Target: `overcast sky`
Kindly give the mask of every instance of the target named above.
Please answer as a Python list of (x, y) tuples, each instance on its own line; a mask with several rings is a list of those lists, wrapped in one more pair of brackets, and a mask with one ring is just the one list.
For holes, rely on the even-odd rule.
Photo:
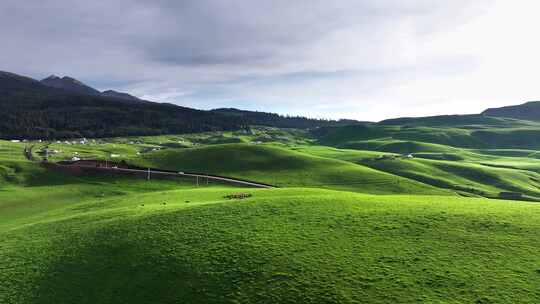
[(205, 109), (229, 107), (303, 115), (313, 117), (377, 120), (394, 117), (479, 112), (486, 108), (540, 99), (540, 40), (538, 35), (540, 0), (465, 1), (379, 0), (182, 0), (109, 0), (105, 1), (53, 0), (0, 0), (0, 69), (39, 78), (52, 74), (72, 76), (101, 90), (110, 89), (125, 91), (146, 99)]

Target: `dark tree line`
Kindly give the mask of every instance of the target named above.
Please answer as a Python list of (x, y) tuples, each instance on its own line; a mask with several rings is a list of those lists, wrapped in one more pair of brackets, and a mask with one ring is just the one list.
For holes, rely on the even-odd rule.
[(143, 135), (153, 135), (169, 133), (185, 133), (224, 130), (233, 130), (241, 128), (244, 124), (241, 120), (216, 113), (185, 108), (172, 105), (152, 103), (132, 103), (98, 97), (81, 95), (46, 95), (29, 93), (6, 96), (0, 96), (0, 138), (32, 138), (54, 139), (80, 137), (101, 137)]
[(4, 86), (0, 80), (0, 138), (11, 139), (56, 139), (86, 137), (92, 138), (107, 137), (191, 133), (209, 131), (237, 130), (256, 125), (290, 128), (311, 128), (345, 123), (335, 121), (311, 119), (303, 117), (289, 117), (270, 113), (243, 111), (231, 109), (204, 111), (174, 105), (149, 102), (134, 102), (98, 96), (69, 94), (63, 91), (46, 88), (31, 83), (26, 86), (10, 83)]
[(347, 125), (357, 123), (357, 121), (347, 120), (340, 120), (316, 119), (299, 116), (279, 115), (279, 114), (255, 111), (248, 111), (231, 108), (224, 109), (218, 109), (212, 110), (212, 112), (224, 114), (233, 117), (241, 118), (247, 125), (259, 125), (283, 128), (287, 128), (308, 129), (326, 126), (336, 126)]

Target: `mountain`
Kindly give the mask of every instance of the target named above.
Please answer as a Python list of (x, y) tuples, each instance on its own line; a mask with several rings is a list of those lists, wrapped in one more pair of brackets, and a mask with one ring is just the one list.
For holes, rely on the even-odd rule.
[(39, 91), (43, 92), (48, 90), (45, 86), (38, 81), (31, 78), (4, 71), (0, 71), (0, 94), (8, 94), (16, 92), (21, 90), (32, 91)]
[(102, 93), (72, 78), (52, 76), (41, 81), (7, 72), (0, 72), (0, 138), (54, 139), (84, 137), (107, 137), (172, 134), (245, 129), (251, 125), (258, 125), (274, 127), (309, 128), (331, 125), (339, 122), (334, 121), (282, 116), (270, 113), (230, 110), (205, 111), (164, 103), (144, 101), (128, 94), (110, 90)]
[(127, 93), (115, 91), (116, 90), (108, 90), (101, 92), (96, 89), (91, 87), (76, 79), (71, 77), (65, 76), (61, 78), (55, 75), (52, 75), (40, 81), (40, 83), (46, 86), (74, 93), (88, 95), (99, 95), (104, 97), (115, 98), (124, 100), (129, 101), (143, 101), (138, 98)]
[(96, 95), (102, 94), (99, 91), (81, 82), (76, 79), (66, 76), (61, 78), (55, 75), (52, 75), (40, 81), (43, 84), (50, 87), (61, 89), (63, 90), (81, 94)]
[(112, 96), (102, 96), (99, 91), (92, 89), (69, 77), (49, 77), (42, 81), (37, 81), (30, 78), (7, 72), (0, 72), (0, 138), (29, 138), (52, 139), (82, 137), (110, 137), (117, 136), (199, 132), (203, 131), (224, 130), (233, 130), (243, 128), (243, 122), (223, 115), (174, 105), (148, 102), (126, 102), (125, 95), (120, 99), (116, 93)]
[(142, 101), (142, 100), (138, 98), (127, 93), (119, 92), (112, 90), (108, 90), (101, 93), (100, 92), (101, 96), (108, 97), (116, 98), (131, 101), (135, 101), (139, 102)]
[(519, 119), (535, 121), (540, 121), (540, 101), (532, 101), (520, 105), (508, 106), (497, 108), (491, 108), (484, 111), (482, 115), (488, 116), (503, 117)]

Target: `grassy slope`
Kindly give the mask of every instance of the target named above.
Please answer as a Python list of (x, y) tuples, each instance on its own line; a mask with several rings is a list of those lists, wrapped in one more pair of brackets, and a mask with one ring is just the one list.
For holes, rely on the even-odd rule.
[(449, 147), (453, 153), (415, 153), (415, 159), (398, 158), (394, 159), (377, 160), (378, 152), (340, 149), (320, 146), (305, 146), (298, 149), (302, 152), (361, 164), (382, 171), (405, 177), (442, 188), (452, 189), (468, 195), (479, 195), (489, 197), (498, 197), (500, 192), (519, 192), (536, 199), (540, 199), (540, 175), (537, 171), (540, 167), (540, 161), (536, 159), (489, 155), (485, 155), (466, 150)]
[(540, 204), (430, 196), (375, 196), (325, 190), (303, 189), (249, 190), (254, 197), (241, 201), (231, 201), (221, 198), (235, 190), (216, 188), (157, 192), (146, 194), (128, 194), (69, 204), (51, 211), (39, 221), (30, 225), (22, 225), (16, 219), (22, 215), (6, 210), (13, 218), (9, 228), (0, 229), (0, 303), (320, 303), (400, 303), (423, 302), (460, 303), (532, 303), (540, 301), (540, 258), (538, 237), (540, 233)]
[[(215, 187), (193, 189), (173, 181), (144, 182), (136, 179), (103, 177), (69, 177), (44, 171), (22, 157), (22, 145), (0, 142), (1, 165), (13, 171), (0, 179), (0, 303), (219, 303), (249, 302), (312, 303), (358, 302), (383, 303), (437, 302), (528, 303), (539, 301), (540, 267), (539, 260), (540, 204), (460, 198), (448, 196), (380, 196), (301, 188), (262, 190)], [(270, 146), (225, 145), (194, 149), (161, 151), (148, 154), (146, 160), (158, 164), (197, 168), (204, 164), (219, 168), (219, 173), (250, 174), (257, 178), (265, 174), (252, 168), (260, 168), (292, 184), (301, 177), (303, 181), (317, 182), (341, 178), (396, 178), (352, 163), (374, 157), (380, 153), (317, 147), (298, 147), (296, 152)], [(364, 191), (404, 191), (408, 189), (428, 193), (437, 192), (418, 184), (400, 181), (400, 189), (381, 184)], [(249, 191), (254, 197), (243, 201), (227, 201), (223, 196), (239, 191)], [(215, 159), (215, 163), (204, 163), (203, 155)]]
[[(43, 151), (46, 146), (51, 152), (48, 160), (55, 161), (70, 159), (75, 156), (85, 159), (105, 159), (110, 158), (113, 153), (116, 160), (135, 157), (136, 155), (150, 152), (154, 150), (173, 148), (190, 148), (205, 145), (210, 145), (232, 143), (269, 142), (276, 144), (288, 145), (307, 144), (311, 143), (313, 140), (305, 130), (288, 129), (280, 129), (269, 127), (253, 127), (248, 131), (208, 132), (192, 134), (174, 135), (146, 136), (114, 138), (104, 138), (91, 140), (84, 144), (80, 144), (80, 140), (73, 141), (33, 142), (34, 148), (34, 155), (40, 160), (43, 156)], [(0, 154), (1, 152), (2, 144), (0, 144)]]
[(412, 148), (421, 143), (439, 144), (453, 147), (487, 149), (540, 149), (540, 124), (535, 122), (515, 120), (513, 119), (471, 116), (467, 117), (451, 117), (442, 117), (407, 119), (399, 119), (366, 126), (362, 125), (328, 128), (323, 128), (314, 132), (320, 144), (350, 148), (356, 148), (373, 150), (373, 145), (377, 144), (377, 140), (385, 140), (390, 143), (394, 141), (403, 147), (408, 141)]
[(457, 149), (445, 145), (428, 143), (416, 141), (410, 141), (387, 139), (373, 139), (375, 140), (355, 141), (349, 142), (338, 146), (341, 148), (349, 149), (366, 150), (395, 153), (404, 154), (424, 152), (447, 153), (455, 152)]
[(387, 194), (392, 193), (441, 194), (452, 194), (446, 191), (414, 181), (371, 169), (364, 166), (344, 161), (315, 156), (269, 145), (226, 144), (187, 149), (171, 149), (145, 154), (140, 158), (136, 158), (131, 161), (139, 165), (189, 172), (201, 172), (253, 180), (283, 187), (297, 186), (310, 187), (318, 187), (369, 193)]
[[(535, 122), (511, 119), (487, 117), (479, 115), (446, 116), (389, 120), (378, 124), (330, 128), (321, 129), (314, 132), (320, 143), (342, 148), (375, 151), (382, 153), (414, 154), (417, 159), (411, 160), (402, 159), (375, 161), (374, 159), (349, 157), (348, 161), (352, 161), (380, 170), (440, 187), (462, 191), (474, 195), (497, 197), (500, 192), (519, 192), (536, 200), (540, 199), (540, 161), (538, 157), (540, 125)], [(306, 153), (321, 155), (320, 151), (311, 151), (307, 149)], [(341, 159), (340, 153), (333, 153), (336, 158)], [(359, 152), (365, 156), (365, 151)]]
[(380, 170), (407, 177), (440, 187), (459, 190), (488, 197), (497, 197), (500, 192), (520, 192), (540, 199), (540, 175), (536, 173), (520, 170), (515, 170), (503, 168), (497, 168), (475, 164), (449, 161), (417, 160), (401, 160), (365, 161), (363, 164)]

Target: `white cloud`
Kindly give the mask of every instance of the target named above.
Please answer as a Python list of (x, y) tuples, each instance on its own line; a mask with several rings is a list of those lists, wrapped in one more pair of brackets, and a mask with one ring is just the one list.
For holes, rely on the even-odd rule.
[(540, 68), (540, 43), (536, 38), (536, 29), (540, 27), (540, 20), (535, 16), (540, 7), (536, 1), (464, 1), (395, 0), (293, 1), (278, 0), (264, 3), (241, 0), (156, 1), (118, 0), (100, 4), (80, 0), (66, 6), (64, 1), (50, 0), (47, 4), (7, 0), (0, 2), (0, 36), (4, 37), (0, 68), (40, 77), (53, 73), (74, 76), (104, 89), (109, 88), (126, 90), (140, 97), (201, 108), (238, 107), (321, 117), (340, 117), (375, 120), (392, 117), (479, 112), (485, 108), (523, 102), (539, 96), (535, 77)]

